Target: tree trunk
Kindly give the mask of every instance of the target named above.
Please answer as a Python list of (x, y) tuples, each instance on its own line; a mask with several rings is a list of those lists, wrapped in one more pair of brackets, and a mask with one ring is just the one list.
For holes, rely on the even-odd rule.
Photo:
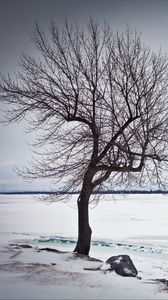
[(80, 195), (78, 199), (78, 239), (77, 244), (74, 250), (74, 252), (81, 253), (79, 254), (87, 255), (89, 254), (91, 239), (91, 233), (92, 233), (91, 229), (89, 225), (89, 199), (92, 192), (92, 191), (91, 187), (90, 187), (86, 185), (86, 186), (82, 188)]

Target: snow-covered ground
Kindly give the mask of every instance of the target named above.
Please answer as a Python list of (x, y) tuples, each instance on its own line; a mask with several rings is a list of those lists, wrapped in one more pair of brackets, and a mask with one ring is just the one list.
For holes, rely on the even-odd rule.
[[(168, 279), (168, 196), (158, 195), (134, 195), (120, 196), (104, 195), (96, 207), (90, 206), (90, 224), (92, 228), (92, 243), (90, 256), (105, 261), (112, 255), (128, 254), (133, 261), (142, 279), (121, 277), (114, 272), (94, 271), (83, 270), (85, 268), (99, 266), (101, 262), (89, 261), (83, 258), (76, 258), (72, 252), (75, 246), (77, 234), (77, 220), (76, 197), (75, 195), (70, 202), (43, 203), (31, 195), (8, 195), (4, 196), (0, 195), (0, 299), (108, 299), (168, 299), (168, 288), (162, 284), (156, 283), (152, 279)], [(64, 251), (71, 251), (68, 253), (55, 253), (38, 250), (47, 247), (53, 248)], [(14, 244), (28, 244), (33, 248), (22, 248)]]

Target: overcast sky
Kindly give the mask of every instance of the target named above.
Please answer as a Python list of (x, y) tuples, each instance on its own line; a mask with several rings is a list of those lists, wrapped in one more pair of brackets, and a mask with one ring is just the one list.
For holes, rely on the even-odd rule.
[[(91, 15), (101, 20), (105, 20), (109, 22), (114, 30), (123, 30), (128, 24), (142, 33), (142, 38), (146, 44), (150, 45), (152, 49), (157, 50), (161, 47), (163, 51), (168, 52), (168, 0), (162, 0), (99, 0), (95, 1), (89, 0), (82, 1), (78, 0), (45, 0), (0, 0), (0, 72), (7, 72), (15, 71), (17, 68), (17, 62), (22, 52), (33, 53), (32, 45), (29, 39), (29, 35), (32, 31), (34, 25), (36, 21), (45, 29), (49, 24), (51, 18), (58, 23), (62, 22), (65, 16), (82, 24)], [(27, 144), (31, 142), (33, 138), (24, 132), (24, 124), (19, 124), (6, 127), (0, 126), (0, 190), (44, 189), (55, 188), (48, 182), (36, 182), (29, 184), (25, 183), (22, 179), (17, 176), (13, 170), (14, 165), (24, 166), (28, 160), (31, 160), (31, 152)]]

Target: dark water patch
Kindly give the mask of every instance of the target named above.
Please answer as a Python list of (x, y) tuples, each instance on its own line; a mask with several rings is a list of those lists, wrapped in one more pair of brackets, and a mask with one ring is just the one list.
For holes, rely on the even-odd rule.
[[(96, 239), (98, 240), (92, 240), (91, 245), (92, 246), (106, 248), (111, 248), (117, 250), (123, 249), (124, 250), (129, 250), (135, 252), (141, 253), (158, 254), (168, 255), (168, 248), (160, 246), (148, 245), (140, 244), (115, 241), (107, 240), (101, 240)], [(10, 241), (10, 245), (12, 243), (14, 244), (21, 245), (26, 248), (31, 247), (33, 246), (38, 247), (41, 245), (45, 245), (45, 247), (47, 247), (51, 245), (56, 246), (58, 245), (63, 246), (75, 246), (76, 242), (77, 242), (75, 238), (71, 238), (60, 236), (54, 235), (56, 236), (40, 236), (35, 238), (21, 239)]]
[(42, 236), (37, 240), (36, 238), (36, 242), (41, 243), (45, 243), (43, 244), (48, 243), (46, 244), (50, 243), (48, 244), (54, 243), (65, 244), (69, 245), (72, 244), (76, 244), (76, 240), (74, 239), (63, 237), (58, 236), (50, 237), (47, 238)]
[(112, 243), (103, 241), (94, 241), (93, 239), (92, 244), (92, 245), (96, 246), (107, 247), (111, 247), (112, 245)]

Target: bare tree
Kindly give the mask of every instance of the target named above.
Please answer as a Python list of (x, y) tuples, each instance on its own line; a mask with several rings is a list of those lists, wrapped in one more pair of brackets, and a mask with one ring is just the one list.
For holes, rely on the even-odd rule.
[(61, 181), (63, 192), (80, 188), (80, 194), (78, 198), (78, 239), (75, 251), (82, 254), (89, 254), (91, 238), (88, 209), (91, 195), (94, 191), (100, 191), (104, 183), (110, 182), (111, 185), (142, 184), (146, 182), (159, 184), (164, 183), (161, 176), (167, 166), (168, 118), (167, 87), (167, 58), (160, 52), (156, 54), (142, 44), (141, 36), (129, 28), (123, 33), (118, 33), (114, 35), (110, 27), (106, 25), (102, 26), (91, 19), (84, 28), (65, 22), (63, 28), (58, 28), (54, 22), (50, 23), (49, 39), (37, 24), (31, 38), (38, 50), (39, 56), (34, 57), (23, 55), (20, 61), (21, 72), (13, 79), (8, 75), (2, 75), (0, 84), (1, 92), (1, 101), (11, 105), (5, 116), (5, 121), (9, 123), (19, 121), (30, 115), (29, 122), (31, 129), (40, 132), (34, 146), (44, 150), (38, 150), (38, 155), (31, 169), (25, 169), (28, 178), (53, 178), (57, 181)]

